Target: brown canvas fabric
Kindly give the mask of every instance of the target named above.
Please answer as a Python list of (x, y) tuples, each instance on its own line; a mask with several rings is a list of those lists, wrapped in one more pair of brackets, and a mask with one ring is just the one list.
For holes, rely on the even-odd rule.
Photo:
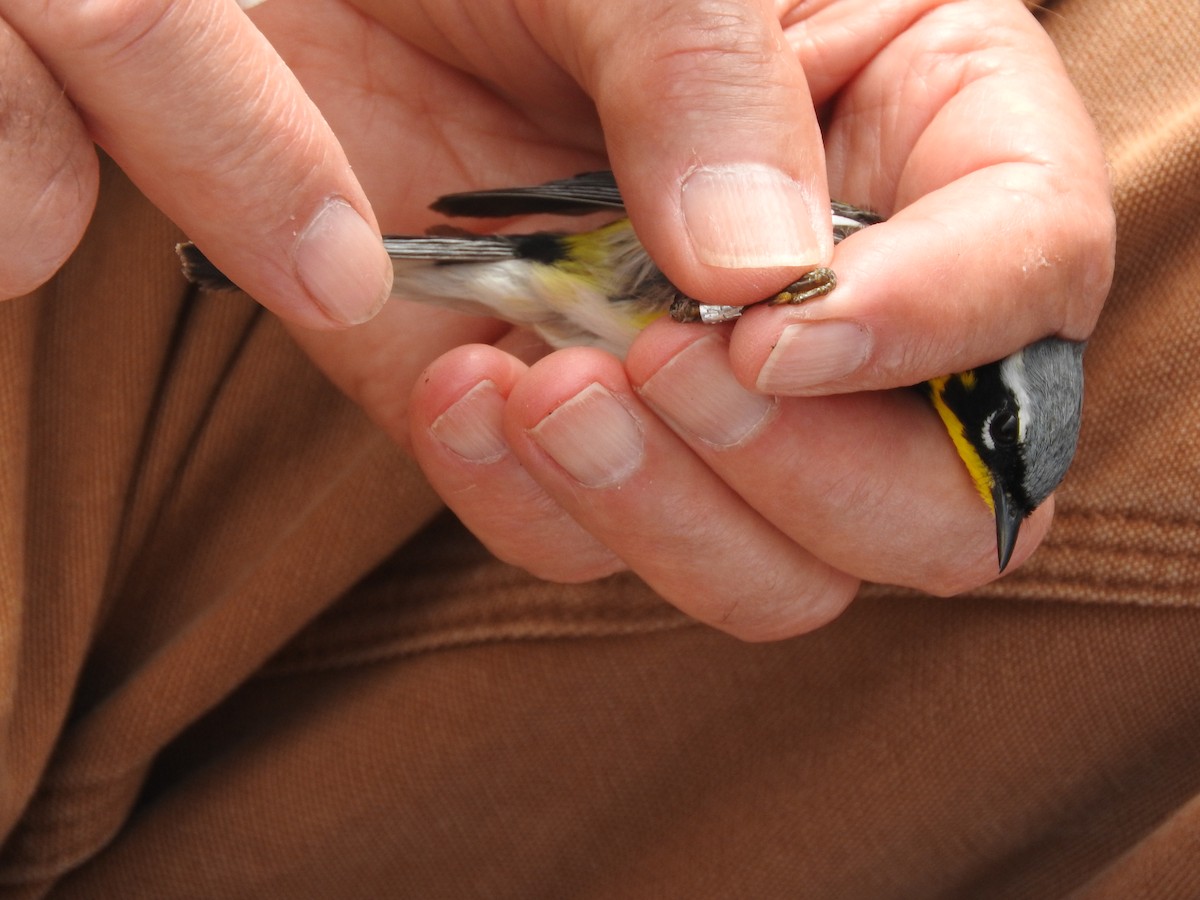
[(570, 588), (541, 582), (493, 560), (440, 509), (415, 467), (314, 371), (271, 318), (243, 299), (189, 297), (169, 248), (178, 235), (109, 166), (99, 213), (82, 247), (56, 279), (33, 296), (0, 306), (0, 497), (0, 895), (18, 897), (536, 897), (1097, 898), (1200, 897), (1200, 437), (1200, 62), (1193, 0), (1064, 0), (1043, 16), (1098, 121), (1111, 161), (1119, 219), (1118, 269), (1113, 293), (1087, 356), (1088, 392), (1082, 443), (1049, 539), (1028, 566), (972, 596), (943, 600), (873, 586), (833, 625), (793, 641), (749, 646), (686, 620), (628, 575)]

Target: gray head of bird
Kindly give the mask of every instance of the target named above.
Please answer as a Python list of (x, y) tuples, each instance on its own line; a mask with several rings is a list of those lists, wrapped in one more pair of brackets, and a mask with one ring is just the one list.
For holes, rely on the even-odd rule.
[(1022, 522), (1047, 499), (1063, 479), (1074, 456), (1080, 428), (1082, 408), (1084, 344), (1047, 337), (999, 361), (950, 376), (933, 379), (925, 386), (978, 490), (995, 515), (999, 567), (1002, 572), (1010, 560)]

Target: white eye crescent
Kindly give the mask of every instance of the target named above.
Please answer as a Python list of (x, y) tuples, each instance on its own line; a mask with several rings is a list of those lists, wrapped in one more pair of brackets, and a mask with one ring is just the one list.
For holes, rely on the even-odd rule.
[(986, 418), (983, 424), (981, 438), (984, 445), (991, 450), (1013, 448), (1019, 443), (1021, 431), (1019, 416), (1006, 405), (1000, 409), (993, 412)]

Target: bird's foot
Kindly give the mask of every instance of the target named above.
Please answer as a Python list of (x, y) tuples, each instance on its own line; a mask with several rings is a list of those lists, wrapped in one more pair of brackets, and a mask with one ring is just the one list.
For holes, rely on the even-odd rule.
[(796, 305), (829, 293), (837, 286), (837, 276), (831, 268), (819, 267), (807, 273), (774, 296), (764, 301), (769, 305)]

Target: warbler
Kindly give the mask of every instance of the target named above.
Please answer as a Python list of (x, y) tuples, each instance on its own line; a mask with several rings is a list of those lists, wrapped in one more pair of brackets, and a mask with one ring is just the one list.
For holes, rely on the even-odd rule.
[[(384, 236), (383, 241), (394, 265), (393, 295), (531, 327), (554, 348), (589, 344), (623, 356), (636, 336), (649, 323), (665, 315), (682, 322), (720, 323), (738, 318), (746, 307), (701, 303), (681, 293), (655, 265), (636, 236), (628, 218), (622, 216), (589, 231), (518, 234), (477, 234), (443, 224), (420, 236)], [(1075, 453), (1082, 413), (1084, 344), (1051, 337), (1028, 346), (999, 361), (929, 380), (917, 386), (932, 403), (979, 493), (995, 517), (999, 571), (1008, 567), (1021, 524), (1062, 481)], [(429, 208), (449, 217), (502, 218), (539, 214), (574, 216), (606, 211), (622, 214), (624, 205), (612, 173), (603, 170), (534, 186), (455, 193), (438, 198)], [(828, 268), (816, 268), (760, 303), (772, 305), (800, 303), (835, 289), (837, 276)], [(177, 246), (187, 279), (209, 290), (236, 288), (191, 242)], [(876, 213), (836, 201), (831, 206), (831, 225), (835, 242), (883, 220)]]

